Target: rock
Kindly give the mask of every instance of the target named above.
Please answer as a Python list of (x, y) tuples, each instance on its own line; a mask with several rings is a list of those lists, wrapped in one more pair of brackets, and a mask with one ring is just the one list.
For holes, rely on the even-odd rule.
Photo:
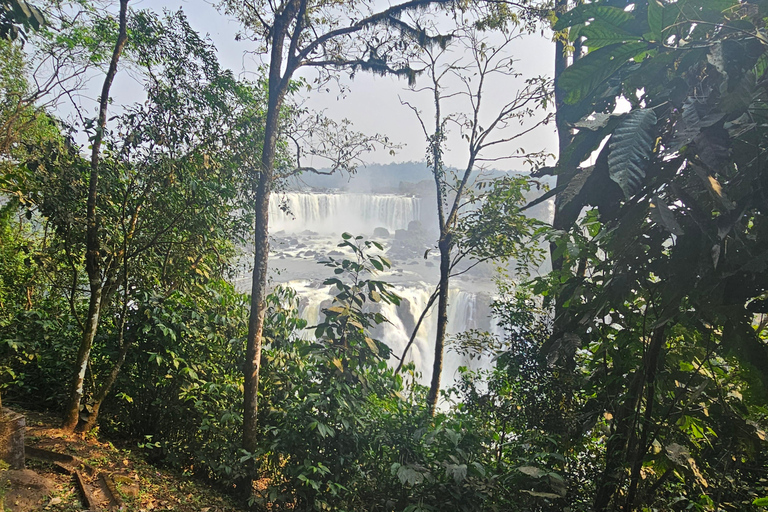
[(410, 236), (407, 230), (399, 229), (395, 231), (395, 239), (398, 240), (407, 240), (411, 237)]
[(110, 475), (113, 480), (118, 487), (119, 492), (129, 497), (135, 498), (139, 495), (140, 489), (139, 483), (127, 475), (117, 474)]
[(55, 489), (55, 483), (31, 470), (23, 469), (0, 472), (0, 488), (6, 489), (4, 496), (4, 504), (15, 512), (38, 511), (44, 509), (49, 502), (48, 498)]
[(24, 445), (25, 425), (26, 425), (24, 416), (8, 409), (2, 409), (0, 412), (0, 460), (4, 461), (13, 469), (19, 470), (25, 468), (25, 456)]
[(344, 256), (344, 253), (340, 251), (336, 250), (330, 250), (332, 251), (328, 252), (328, 256)]
[(304, 254), (305, 257), (312, 257), (316, 255), (317, 254), (315, 251), (311, 250), (307, 250)]
[(310, 236), (317, 236), (318, 234), (319, 233), (309, 230), (305, 230), (300, 233), (301, 235)]
[(376, 227), (373, 232), (373, 236), (379, 238), (387, 238), (391, 237), (389, 232), (386, 228), (382, 227)]
[(428, 267), (435, 267), (435, 264), (433, 262), (429, 261), (427, 261), (426, 263), (425, 261), (425, 266)]
[(413, 220), (415, 221), (410, 221), (408, 225), (407, 231), (412, 232), (423, 233), (423, 227), (421, 222), (417, 220)]

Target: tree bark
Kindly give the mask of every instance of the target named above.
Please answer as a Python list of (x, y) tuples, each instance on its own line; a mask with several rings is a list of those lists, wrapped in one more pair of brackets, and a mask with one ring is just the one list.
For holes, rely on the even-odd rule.
[(284, 40), (290, 21), (299, 9), (299, 1), (293, 1), (284, 13), (276, 19), (273, 30), (269, 72), (268, 101), (264, 140), (257, 181), (255, 185), (255, 199), (254, 266), (252, 276), (252, 286), (244, 374), (243, 449), (254, 453), (258, 444), (257, 428), (258, 408), (258, 393), (267, 282), (269, 243), (268, 235), (269, 203), (274, 176), (274, 167), (279, 127), (280, 114), (290, 80), (296, 64), (290, 61), (284, 74), (282, 72)]
[(76, 362), (76, 373), (71, 383), (69, 402), (65, 411), (65, 418), (61, 429), (73, 432), (79, 420), (80, 403), (83, 395), (84, 381), (92, 345), (98, 330), (103, 298), (103, 282), (101, 274), (100, 247), (98, 236), (99, 225), (96, 210), (98, 187), (100, 156), (100, 150), (107, 121), (107, 111), (111, 86), (117, 71), (117, 65), (127, 40), (127, 5), (129, 0), (120, 0), (119, 33), (101, 92), (99, 113), (96, 132), (92, 147), (86, 218), (86, 270), (88, 275), (90, 291), (88, 315), (83, 332)]
[(430, 388), (427, 399), (430, 415), (434, 415), (436, 410), (439, 394), (443, 360), (444, 346), (448, 320), (447, 315), (449, 288), (449, 278), (451, 269), (450, 260), (450, 254), (452, 246), (452, 237), (450, 232), (444, 232), (438, 244), (440, 255), (440, 277), (438, 297), (438, 305), (437, 322), (435, 342), (435, 355), (432, 372), (432, 376)]

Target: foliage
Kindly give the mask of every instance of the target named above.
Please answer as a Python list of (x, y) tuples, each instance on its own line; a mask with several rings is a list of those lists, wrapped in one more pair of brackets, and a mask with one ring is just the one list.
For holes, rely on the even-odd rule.
[(19, 39), (24, 41), (29, 30), (38, 30), (45, 24), (45, 19), (40, 9), (24, 0), (3, 0), (0, 3), (0, 39), (5, 39), (12, 40)]
[(186, 290), (178, 290), (166, 295), (145, 290), (136, 308), (131, 310), (126, 328), (135, 348), (129, 355), (123, 372), (116, 383), (117, 395), (105, 411), (109, 419), (102, 428), (115, 436), (142, 440), (141, 445), (150, 452), (150, 458), (216, 480), (231, 482), (242, 473), (238, 450), (242, 417), (239, 404), (242, 383), (239, 368), (242, 363), (243, 343), (247, 314), (246, 297), (235, 292), (231, 285), (223, 281), (211, 281)]
[[(759, 369), (767, 359), (764, 324), (760, 322), (768, 283), (766, 271), (766, 184), (761, 162), (766, 151), (763, 107), (767, 96), (763, 71), (767, 52), (759, 35), (764, 28), (765, 3), (698, 1), (671, 2), (650, 1), (628, 10), (609, 1), (583, 5), (560, 18), (557, 28), (570, 28), (572, 38), (579, 39), (589, 52), (564, 71), (557, 85), (567, 100), (560, 113), (578, 129), (555, 170), (566, 183), (557, 205), (567, 218), (566, 230), (552, 233), (557, 245), (553, 258), (563, 257), (563, 269), (539, 280), (536, 288), (558, 298), (562, 325), (544, 348), (550, 357), (570, 365), (587, 400), (581, 409), (588, 435), (605, 443), (604, 460), (593, 505), (595, 511), (645, 507), (745, 510), (760, 493), (757, 468), (764, 464), (765, 373)], [(615, 112), (619, 97), (632, 105), (629, 114)], [(581, 164), (599, 147), (594, 165)], [(611, 37), (622, 43), (605, 44)]]

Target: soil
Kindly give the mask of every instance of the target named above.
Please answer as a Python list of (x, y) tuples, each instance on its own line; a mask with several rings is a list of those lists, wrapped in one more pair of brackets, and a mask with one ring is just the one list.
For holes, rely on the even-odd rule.
[[(78, 469), (92, 493), (92, 497), (100, 510), (117, 509), (140, 512), (158, 511), (199, 512), (245, 511), (223, 493), (187, 475), (179, 474), (156, 467), (145, 461), (138, 450), (116, 448), (111, 442), (100, 440), (97, 436), (64, 433), (57, 427), (60, 420), (49, 415), (27, 411), (18, 411), (26, 416), (26, 445), (75, 457), (79, 464)], [(25, 470), (0, 472), (0, 497), (4, 497), (5, 510), (13, 512), (41, 511), (62, 512), (82, 511), (86, 509), (75, 477), (59, 464), (31, 459), (28, 454)], [(119, 505), (108, 501), (109, 492), (103, 492), (105, 477), (112, 482), (117, 492)]]

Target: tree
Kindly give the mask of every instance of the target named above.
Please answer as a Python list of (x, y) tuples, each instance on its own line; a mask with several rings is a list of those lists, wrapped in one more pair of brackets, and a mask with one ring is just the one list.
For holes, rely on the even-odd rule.
[(100, 254), (99, 227), (96, 209), (99, 176), (100, 150), (106, 128), (110, 89), (117, 71), (117, 66), (127, 39), (127, 8), (128, 0), (120, 0), (119, 25), (119, 32), (101, 91), (98, 119), (92, 143), (89, 184), (86, 215), (86, 240), (85, 259), (90, 289), (88, 314), (76, 362), (76, 374), (71, 385), (69, 402), (65, 411), (65, 417), (62, 428), (71, 431), (77, 426), (80, 412), (80, 401), (83, 395), (83, 386), (91, 348), (98, 328), (105, 283), (102, 274), (102, 263)]
[(0, 39), (14, 40), (19, 39), (23, 42), (27, 36), (27, 31), (31, 30), (39, 30), (45, 23), (45, 19), (40, 9), (29, 3), (24, 0), (3, 0), (0, 4)]
[[(582, 384), (592, 398), (582, 412), (596, 429), (607, 428), (605, 460), (593, 504), (595, 510), (627, 510), (675, 501), (717, 508), (744, 509), (742, 503), (760, 497), (753, 486), (758, 476), (750, 462), (761, 465), (762, 417), (755, 412), (765, 404), (766, 327), (758, 315), (766, 309), (766, 183), (762, 163), (767, 148), (764, 124), (766, 49), (758, 35), (764, 29), (763, 4), (746, 5), (695, 0), (668, 4), (656, 1), (637, 4), (631, 12), (610, 2), (585, 3), (562, 15), (554, 28), (568, 28), (582, 38), (589, 52), (560, 75), (557, 85), (562, 94), (561, 114), (576, 131), (556, 170), (573, 169), (557, 198), (562, 210), (571, 212), (573, 224), (558, 230), (555, 255), (564, 260), (549, 280), (563, 308), (563, 330), (545, 349), (550, 361), (574, 360), (577, 348), (588, 349), (580, 363), (594, 378)], [(616, 112), (617, 98), (623, 98), (632, 107), (628, 113)], [(678, 489), (669, 483), (673, 475), (683, 475)], [(585, 164), (593, 150), (600, 149), (593, 165)], [(577, 216), (586, 208), (586, 215), (577, 224)]]
[(264, 143), (254, 188), (255, 212), (254, 252), (249, 329), (246, 346), (243, 441), (244, 449), (253, 452), (257, 446), (258, 388), (267, 286), (269, 200), (276, 177), (275, 164), (281, 113), (294, 76), (300, 68), (309, 67), (330, 73), (335, 69), (348, 69), (353, 73), (359, 70), (413, 77), (415, 71), (391, 58), (406, 49), (400, 34), (407, 34), (424, 44), (440, 42), (444, 39), (430, 37), (424, 30), (402, 21), (399, 16), (409, 11), (425, 8), (434, 3), (449, 3), (444, 0), (412, 0), (375, 12), (369, 2), (356, 2), (339, 9), (337, 3), (320, 0), (291, 0), (278, 4), (260, 1), (245, 4), (229, 0), (221, 4), (225, 12), (237, 16), (245, 25), (251, 37), (263, 46), (264, 53), (269, 55), (267, 65), (268, 85)]
[[(517, 149), (506, 156), (497, 157), (489, 154), (489, 150), (515, 143), (520, 137), (549, 122), (551, 115), (545, 115), (522, 127), (524, 123), (538, 114), (537, 107), (546, 105), (550, 96), (551, 83), (543, 77), (527, 79), (524, 87), (511, 95), (507, 102), (499, 108), (486, 107), (487, 84), (498, 78), (516, 78), (510, 53), (512, 44), (521, 37), (516, 28), (501, 24), (497, 43), (474, 27), (462, 27), (452, 36), (460, 45), (459, 51), (467, 55), (467, 63), (452, 53), (453, 48), (441, 49), (425, 49), (424, 67), (430, 83), (419, 90), (430, 92), (434, 104), (433, 125), (429, 127), (422, 113), (410, 104), (406, 103), (416, 114), (428, 144), (427, 161), (433, 176), (436, 190), (439, 237), (437, 245), (440, 256), (440, 277), (435, 291), (420, 318), (401, 359), (399, 370), (426, 313), (437, 299), (437, 323), (433, 369), (427, 403), (430, 412), (434, 414), (438, 399), (447, 328), (447, 318), (450, 278), (456, 274), (457, 265), (466, 257), (474, 259), (470, 267), (490, 259), (518, 257), (524, 266), (531, 256), (517, 245), (533, 233), (534, 223), (520, 214), (519, 209), (524, 201), (523, 190), (531, 186), (522, 178), (510, 178), (494, 185), (473, 183), (474, 179), (487, 163), (512, 158), (540, 164), (547, 157), (544, 152), (535, 153)], [(467, 162), (456, 174), (445, 167), (443, 160), (449, 123), (459, 125), (462, 139), (467, 141)], [(466, 100), (467, 112), (444, 114), (446, 103), (456, 98)], [(488, 188), (490, 195), (478, 194), (478, 186)], [(460, 84), (454, 90), (449, 82), (452, 78)], [(485, 200), (494, 205), (487, 209), (480, 204)]]
[[(72, 139), (65, 144), (42, 144), (38, 151), (24, 156), (16, 171), (8, 174), (8, 189), (41, 214), (46, 227), (53, 227), (49, 241), (51, 286), (66, 292), (72, 316), (84, 332), (68, 411), (67, 428), (73, 428), (79, 421), (85, 371), (89, 366), (99, 384), (84, 416), (86, 430), (96, 424), (99, 408), (115, 380), (130, 347), (132, 337), (124, 337), (129, 310), (148, 288), (169, 290), (183, 288), (195, 280), (218, 276), (226, 270), (240, 227), (245, 225), (233, 211), (247, 212), (247, 198), (233, 185), (242, 181), (237, 154), (246, 143), (250, 148), (261, 146), (258, 114), (262, 101), (260, 86), (237, 82), (230, 72), (220, 69), (212, 45), (194, 32), (182, 13), (166, 14), (164, 20), (146, 11), (133, 12), (123, 26), (126, 51), (146, 83), (147, 102), (124, 107), (115, 118), (118, 129), (111, 131), (97, 125), (93, 147), (100, 152), (87, 163)], [(101, 353), (97, 364), (90, 364), (90, 355), (97, 332), (116, 344), (111, 364)], [(83, 291), (83, 260), (88, 278), (89, 314), (81, 320), (79, 306)], [(112, 313), (115, 320), (101, 321), (105, 312)], [(93, 129), (93, 121), (84, 120), (85, 129)], [(109, 70), (117, 70), (115, 57)], [(98, 249), (93, 255), (94, 236)], [(247, 124), (240, 118), (247, 114)], [(94, 197), (93, 179), (97, 181)]]

